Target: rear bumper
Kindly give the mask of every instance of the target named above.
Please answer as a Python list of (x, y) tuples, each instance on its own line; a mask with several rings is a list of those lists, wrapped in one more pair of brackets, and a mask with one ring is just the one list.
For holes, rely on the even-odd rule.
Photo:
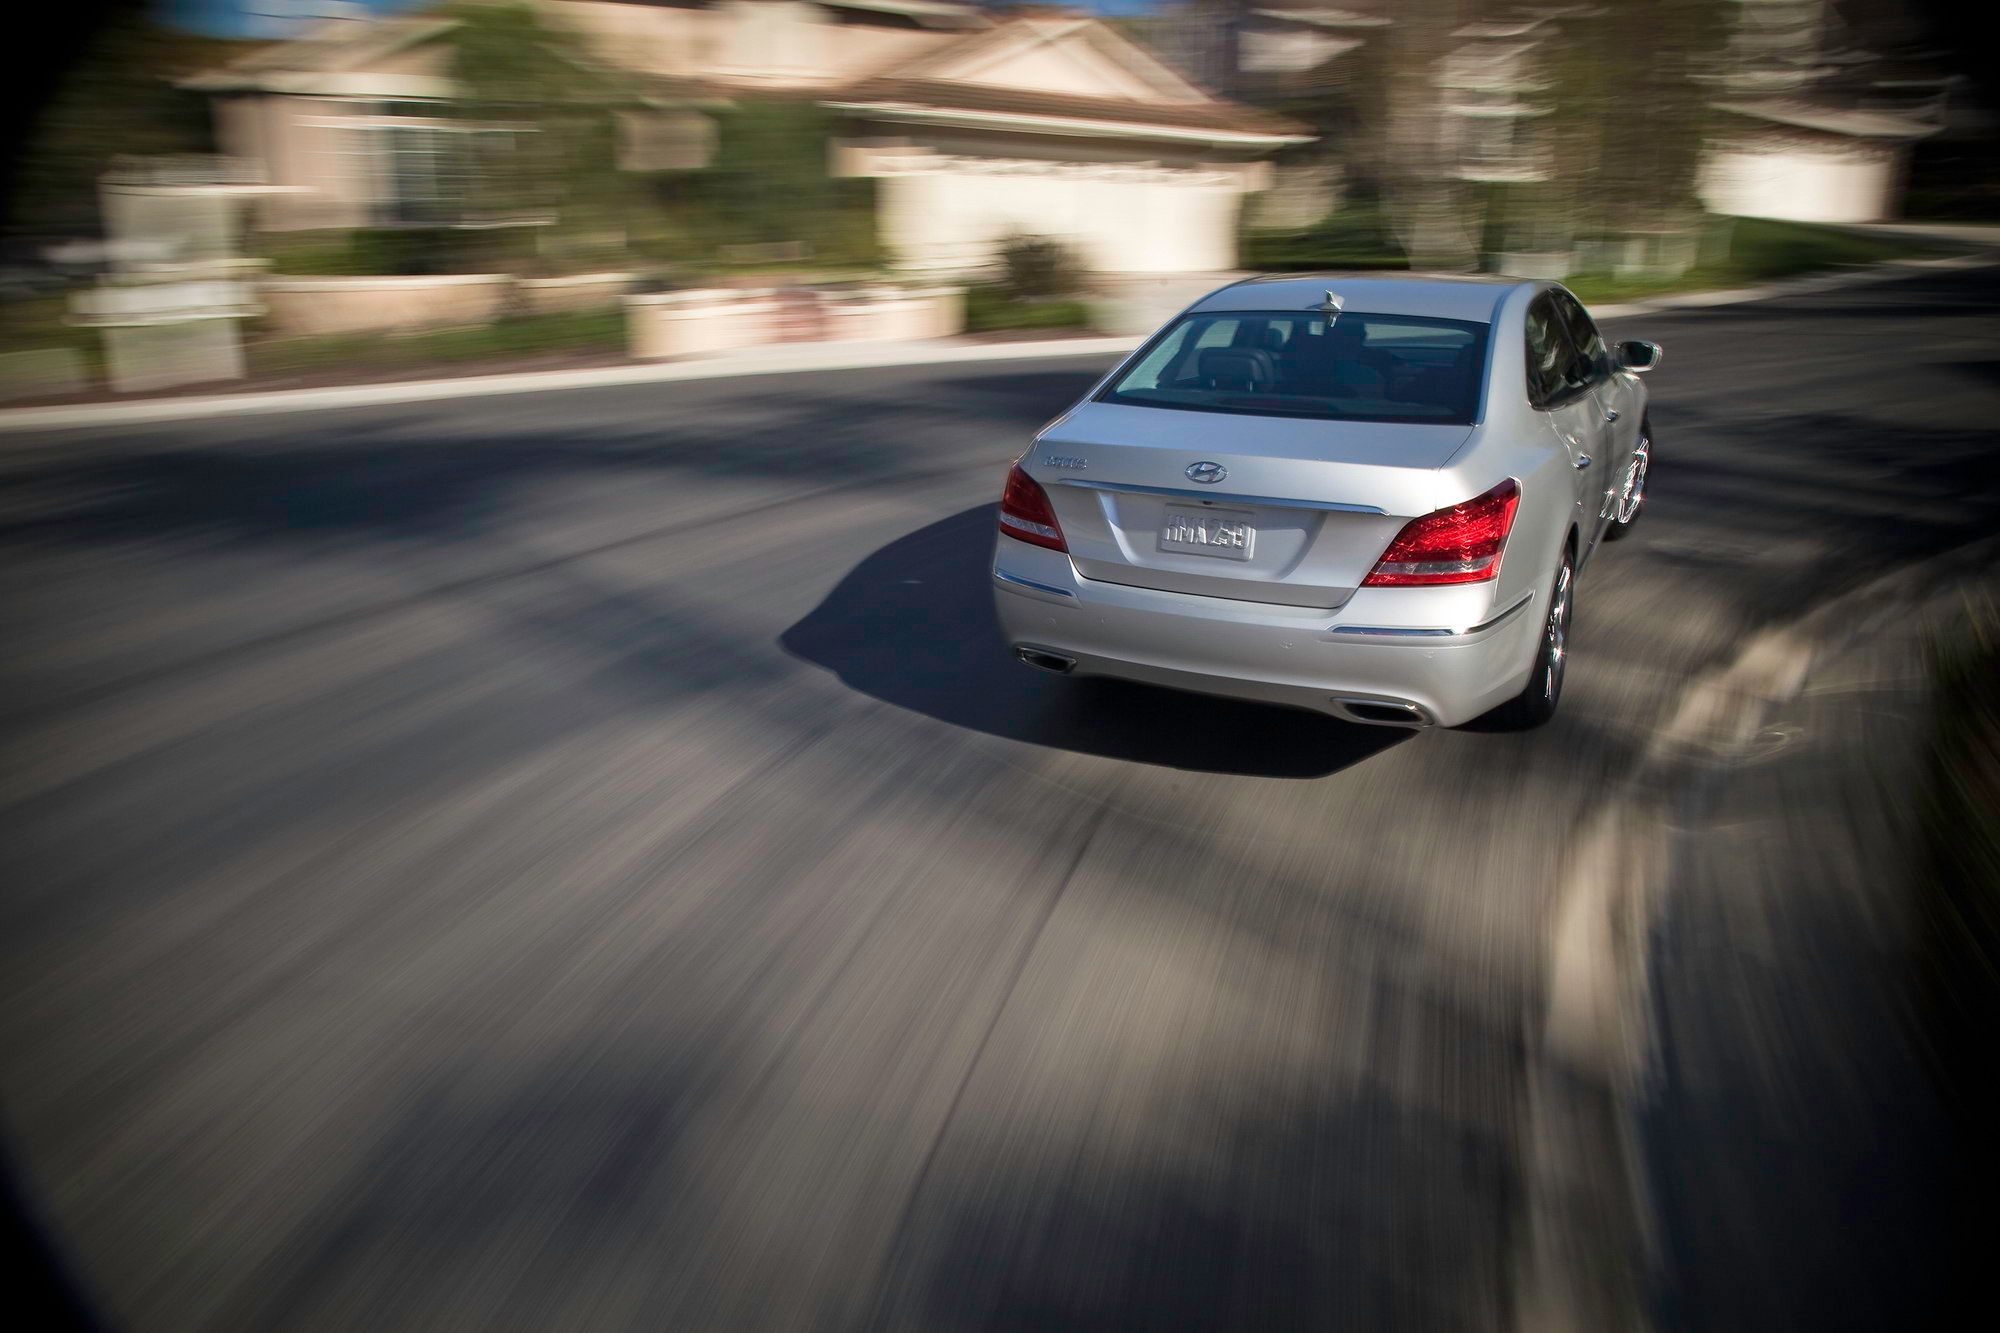
[(993, 572), (997, 616), (1008, 644), (1069, 660), (1073, 674), (1119, 677), (1197, 692), (1296, 706), (1356, 721), (1417, 725), (1459, 725), (1516, 695), (1525, 684), (1538, 643), (1538, 596), (1527, 594), (1471, 625), (1445, 629), (1420, 624), (1423, 610), (1442, 611), (1433, 589), (1371, 589), (1358, 593), (1337, 611), (1287, 607), (1128, 587), (1079, 578), (1065, 555), (1002, 539)]

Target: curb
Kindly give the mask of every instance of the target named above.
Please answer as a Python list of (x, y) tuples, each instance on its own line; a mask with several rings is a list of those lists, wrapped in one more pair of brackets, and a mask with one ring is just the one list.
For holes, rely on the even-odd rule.
[(459, 377), (444, 379), (23, 408), (0, 409), (0, 433), (155, 423), (233, 415), (252, 415), (437, 401), (473, 397), (842, 370), (1073, 357), (1108, 357), (1130, 351), (1142, 340), (1136, 337), (1091, 337), (1008, 343), (836, 343), (794, 344), (777, 353), (750, 357)]
[[(458, 398), (829, 371), (977, 362), (1114, 356), (1132, 350), (1144, 340), (1139, 336), (1099, 336), (988, 344), (950, 342), (795, 344), (767, 354), (654, 364), (619, 365), (575, 370), (539, 371), (306, 389), (272, 390), (117, 402), (0, 409), (0, 433), (162, 423), (192, 419), (443, 401)], [(1928, 259), (1905, 259), (1745, 288), (1683, 294), (1595, 306), (1592, 313), (1605, 320), (1672, 311), (1696, 310), (1839, 289), (1928, 271), (1979, 268), (2000, 264), (2000, 254), (1990, 251)]]

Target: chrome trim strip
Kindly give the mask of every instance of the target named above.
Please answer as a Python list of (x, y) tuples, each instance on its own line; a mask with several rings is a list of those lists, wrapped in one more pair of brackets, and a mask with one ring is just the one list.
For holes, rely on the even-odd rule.
[(1418, 628), (1340, 625), (1329, 626), (1328, 633), (1389, 637), (1449, 637), (1468, 636), (1494, 628), (1523, 610), (1533, 598), (1533, 592), (1523, 594), (1514, 604), (1483, 623), (1465, 628)]
[(1133, 493), (1199, 500), (1212, 504), (1223, 502), (1270, 507), (1385, 515), (1386, 511), (1374, 506), (1284, 498), (1215, 493), (1207, 490), (1109, 483), (1066, 477), (1051, 478), (1053, 484), (1103, 491)]
[(1074, 592), (1006, 573), (995, 568), (992, 576), (997, 580), (1017, 585), (1041, 592), (1069, 598), (1075, 598)]
[(1440, 628), (1417, 628), (1354, 626), (1337, 626), (1329, 627), (1329, 633), (1389, 637), (1453, 637), (1462, 631)]

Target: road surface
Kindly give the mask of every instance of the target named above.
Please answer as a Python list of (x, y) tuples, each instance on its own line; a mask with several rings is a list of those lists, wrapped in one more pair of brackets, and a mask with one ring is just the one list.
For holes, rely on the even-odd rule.
[(7, 609), (0, 828), (11, 872), (0, 905), (0, 1087), (14, 1182), (108, 1325), (149, 1329), (1510, 1327), (1519, 1317), (1526, 1061), (1543, 992), (1551, 896), (1573, 835), (1697, 669), (1727, 659), (1745, 632), (1903, 561), (1990, 532), (2000, 500), (1986, 482), (2000, 407), (2000, 279), (1982, 269), (1621, 323), (1611, 332), (1661, 341), (1651, 505), (1633, 539), (1606, 547), (1580, 581), (1567, 697), (1557, 722), (1534, 735), (1367, 730), (1281, 710), (1040, 676), (1007, 660), (988, 611), (991, 506), (1008, 459), (1103, 367), (1079, 361), (783, 375), (57, 434), (0, 445), (0, 579)]

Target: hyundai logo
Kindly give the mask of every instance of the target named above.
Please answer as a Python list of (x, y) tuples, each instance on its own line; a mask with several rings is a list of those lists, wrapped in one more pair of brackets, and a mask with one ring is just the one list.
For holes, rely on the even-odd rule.
[(1225, 480), (1228, 475), (1227, 469), (1218, 463), (1211, 461), (1202, 461), (1191, 465), (1185, 471), (1185, 475), (1192, 481), (1202, 484), (1214, 484)]

